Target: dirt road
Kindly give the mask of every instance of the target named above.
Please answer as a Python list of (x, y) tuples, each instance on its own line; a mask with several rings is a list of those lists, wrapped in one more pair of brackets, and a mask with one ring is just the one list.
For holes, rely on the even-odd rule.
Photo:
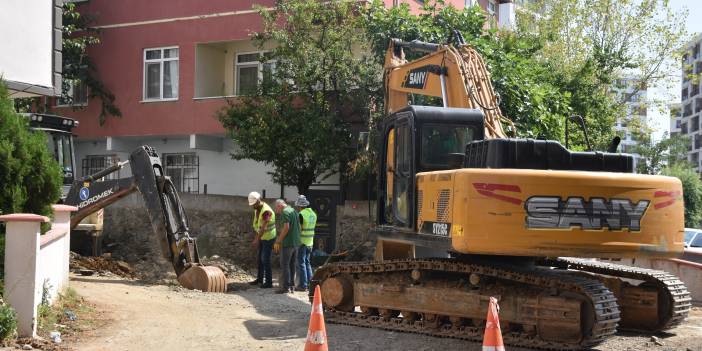
[[(303, 350), (310, 307), (305, 294), (277, 295), (270, 289), (251, 289), (221, 294), (208, 294), (184, 290), (177, 286), (151, 285), (110, 277), (72, 277), (71, 286), (112, 320), (106, 327), (91, 332), (71, 346), (80, 351), (117, 350), (263, 350)], [(436, 338), (370, 329), (327, 324), (330, 350), (345, 351), (370, 350), (481, 350), (481, 345), (457, 340)], [(618, 335), (597, 349), (622, 351), (629, 350), (686, 350), (702, 351), (702, 309), (696, 307), (687, 325), (674, 330), (672, 334), (659, 335), (662, 346), (655, 345), (649, 336), (631, 335)], [(509, 347), (513, 351), (524, 351), (524, 349)]]

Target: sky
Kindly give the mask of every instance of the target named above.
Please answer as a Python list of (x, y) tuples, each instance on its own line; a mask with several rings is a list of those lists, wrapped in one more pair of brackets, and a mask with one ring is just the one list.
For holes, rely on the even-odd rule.
[(702, 15), (702, 1), (698, 0), (670, 0), (670, 4), (672, 8), (676, 10), (680, 10), (684, 8), (687, 8), (689, 12), (687, 19), (687, 29), (689, 33), (698, 33), (702, 32), (702, 21), (699, 16)]
[[(686, 24), (686, 29), (690, 37), (696, 33), (702, 33), (702, 19), (699, 17), (702, 16), (702, 0), (668, 0), (672, 9), (677, 11), (687, 9), (688, 12)], [(669, 114), (665, 108), (661, 111), (652, 108), (649, 115), (649, 121), (654, 129), (654, 139), (660, 139), (664, 132), (669, 132), (670, 122)], [(680, 79), (681, 81), (681, 72), (678, 71), (679, 74), (674, 83), (665, 88), (661, 87), (652, 87), (648, 93), (649, 97), (657, 97), (664, 96), (671, 97), (673, 102), (680, 102), (681, 88)]]

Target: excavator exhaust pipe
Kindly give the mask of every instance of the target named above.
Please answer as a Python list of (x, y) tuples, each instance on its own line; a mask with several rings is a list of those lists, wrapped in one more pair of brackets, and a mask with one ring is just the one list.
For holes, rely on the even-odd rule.
[(227, 289), (226, 277), (222, 271), (222, 270), (217, 267), (212, 266), (192, 265), (183, 272), (178, 278), (179, 282), (184, 288), (198, 290), (205, 292), (216, 292), (225, 293)]

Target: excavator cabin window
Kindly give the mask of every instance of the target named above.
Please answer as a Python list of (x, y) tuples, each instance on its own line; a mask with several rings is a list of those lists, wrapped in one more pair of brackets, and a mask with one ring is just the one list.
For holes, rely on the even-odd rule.
[(450, 154), (457, 153), (464, 153), (467, 144), (473, 141), (476, 134), (474, 128), (470, 126), (452, 125), (424, 124), (421, 128), (421, 154), (420, 165), (422, 170), (429, 170), (444, 169), (448, 168), (448, 159)]

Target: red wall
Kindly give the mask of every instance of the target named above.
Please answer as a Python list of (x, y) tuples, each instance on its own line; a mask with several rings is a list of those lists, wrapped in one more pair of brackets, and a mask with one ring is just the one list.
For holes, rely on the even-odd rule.
[[(80, 125), (74, 132), (82, 139), (97, 139), (109, 136), (135, 136), (201, 134), (219, 134), (225, 132), (214, 114), (225, 104), (224, 99), (194, 100), (195, 43), (238, 40), (247, 39), (250, 32), (260, 30), (260, 20), (256, 12), (234, 15), (192, 20), (184, 20), (106, 28), (102, 28), (100, 35), (101, 43), (91, 48), (89, 53), (98, 69), (98, 76), (116, 96), (115, 103), (123, 114), (122, 118), (109, 117), (103, 126), (98, 125), (98, 116), (100, 111), (99, 100), (91, 100), (86, 109), (74, 111), (69, 108), (58, 108), (56, 112), (80, 120)], [(95, 16), (95, 26), (111, 26), (146, 21), (237, 11), (247, 11), (252, 9), (252, 1), (232, 0), (92, 0), (78, 6), (79, 11)], [(143, 102), (143, 50), (148, 47), (179, 46), (179, 97), (178, 101)], [(446, 1), (462, 8), (463, 0)], [(256, 0), (265, 5), (272, 5), (275, 0)], [(415, 0), (401, 0), (412, 4), (413, 8), (419, 5)], [(390, 6), (393, 0), (385, 0)]]

